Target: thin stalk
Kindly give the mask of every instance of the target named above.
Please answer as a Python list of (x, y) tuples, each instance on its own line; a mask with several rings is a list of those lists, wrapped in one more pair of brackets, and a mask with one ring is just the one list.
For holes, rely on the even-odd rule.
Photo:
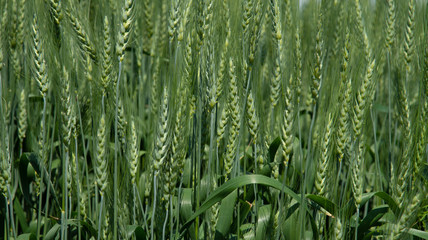
[(77, 192), (77, 203), (78, 221), (78, 240), (82, 239), (81, 238), (81, 227), (80, 223), (81, 219), (80, 206), (80, 187), (81, 189), (80, 180), (79, 162), (78, 159), (78, 147), (77, 138), (75, 138), (75, 157), (74, 161), (76, 162), (76, 171), (77, 175), (76, 180), (76, 184), (78, 188), (76, 192)]
[[(301, 194), (302, 199), (301, 210), (302, 214), (304, 214), (306, 207), (306, 199), (305, 201), (306, 191), (307, 173), (309, 169), (309, 160), (311, 160), (310, 149), (311, 151), (312, 133), (316, 117), (317, 103), (315, 103), (313, 109), (313, 113), (310, 126), (308, 140), (308, 146), (306, 159), (305, 164), (304, 176), (303, 187), (302, 196)], [(302, 232), (305, 229), (304, 224), (301, 224), (302, 228)]]
[(208, 197), (211, 190), (212, 177), (212, 173), (211, 168), (213, 155), (214, 141), (215, 120), (216, 113), (215, 112), (215, 108), (213, 108), (211, 112), (210, 129), (210, 142), (209, 153), (208, 172), (209, 177), (208, 184), (208, 190), (206, 194), (207, 196)]
[[(37, 225), (37, 234), (36, 238), (39, 239), (40, 237), (40, 230), (41, 224), (40, 226), (41, 218), (41, 213), (42, 199), (42, 195), (40, 192), (39, 197), (38, 206)], [(44, 96), (43, 99), (43, 115), (42, 124), (44, 125), (43, 130), (42, 137), (43, 135), (43, 147), (45, 143), (46, 131), (46, 96)], [(41, 171), (40, 191), (42, 188), (44, 181), (43, 182), (44, 177), (44, 171)], [(61, 226), (61, 230), (62, 232), (62, 227), (64, 226)], [(44, 161), (42, 160), (40, 163), (41, 163)], [(42, 151), (43, 152), (44, 152), (43, 148)]]
[(167, 207), (166, 211), (166, 215), (165, 220), (163, 225), (162, 236), (162, 240), (165, 240), (165, 233), (166, 227), (168, 220), (168, 210), (169, 210)]
[(114, 202), (113, 206), (114, 210), (114, 220), (113, 233), (114, 239), (118, 239), (117, 236), (117, 197), (118, 199), (117, 192), (118, 187), (117, 178), (117, 173), (118, 151), (118, 110), (119, 88), (121, 75), (122, 65), (122, 61), (119, 60), (119, 68), (118, 77), (116, 85), (116, 96), (115, 117), (115, 146), (114, 169), (113, 184), (114, 198)]
[(154, 190), (153, 205), (152, 213), (151, 226), (151, 239), (154, 239), (154, 223), (156, 208), (156, 204), (157, 182), (156, 176), (158, 173), (158, 171), (156, 171), (155, 173), (154, 171), (153, 192)]
[(103, 194), (101, 194), (100, 210), (99, 213), (98, 228), (98, 233), (97, 240), (100, 240), (101, 230), (102, 215), (103, 209)]
[[(16, 239), (17, 235), (17, 233), (15, 227), (14, 220), (13, 203), (13, 199), (10, 190), (9, 184), (7, 184), (7, 189), (9, 197), (9, 201), (10, 215), (10, 220), (12, 228), (14, 239)], [(8, 203), (8, 199), (6, 197), (6, 204)], [(9, 221), (9, 218), (8, 219)]]
[[(5, 200), (5, 206), (7, 219), (6, 224), (7, 229), (11, 228), (9, 227), (10, 223), (10, 217), (8, 204), (8, 200), (7, 196), (4, 196)], [(8, 240), (10, 239), (10, 235), (8, 231), (4, 231), (5, 236), (6, 234), (6, 239)]]
[[(49, 162), (48, 174), (50, 177), (52, 170), (52, 166), (53, 152), (54, 148), (51, 148)], [(47, 187), (46, 199), (50, 199), (50, 194), (51, 184), (48, 184)], [(49, 201), (47, 201), (45, 207), (45, 217), (48, 218)], [(53, 128), (51, 138), (51, 146), (53, 146), (54, 139), (55, 133), (55, 128)], [(47, 233), (47, 224), (45, 224), (44, 227), (43, 231), (43, 235), (44, 237)], [(56, 122), (56, 111), (54, 111), (54, 117), (53, 122)]]
[[(68, 193), (67, 181), (68, 175), (68, 167), (69, 155), (68, 151), (66, 151), (65, 162), (63, 168), (64, 179), (63, 183), (64, 191), (64, 195), (63, 199), (64, 203), (64, 218), (61, 222), (61, 227), (64, 232), (64, 238), (62, 239), (67, 239), (67, 234), (65, 233), (67, 225), (68, 207), (68, 197), (67, 199)], [(63, 227), (64, 224), (64, 229)]]
[(146, 212), (144, 210), (141, 199), (139, 191), (136, 185), (134, 185), (135, 190), (136, 188), (136, 192), (139, 202), (138, 200), (141, 209), (144, 222), (144, 225), (146, 229), (146, 232), (149, 232), (150, 230), (147, 224)]

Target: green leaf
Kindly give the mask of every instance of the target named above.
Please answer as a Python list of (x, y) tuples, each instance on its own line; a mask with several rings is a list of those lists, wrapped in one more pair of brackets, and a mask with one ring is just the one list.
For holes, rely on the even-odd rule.
[(37, 154), (31, 152), (29, 153), (24, 153), (22, 156), (20, 161), (23, 161), (24, 164), (29, 162), (36, 172), (41, 176), (42, 170), (44, 175), (43, 179), (44, 183), (49, 187), (54, 200), (58, 207), (62, 206), (59, 203), (57, 195), (54, 189), (55, 189), (50, 179), (50, 176), (41, 162)]
[[(182, 221), (182, 222), (186, 222), (186, 220), (190, 218), (193, 214), (192, 205), (193, 205), (192, 200), (192, 189), (190, 188), (184, 188), (182, 191), (180, 212), (180, 217)], [(195, 233), (195, 228), (193, 223), (189, 227), (188, 231), (192, 240), (196, 238)]]
[(321, 196), (310, 194), (309, 193), (306, 197), (306, 198), (310, 199), (319, 205), (323, 208), (334, 217), (336, 216), (336, 212), (337, 208), (336, 204), (335, 204), (329, 200)]
[(27, 234), (22, 234), (17, 237), (17, 240), (36, 240), (36, 236), (34, 234), (30, 233), (25, 233)]
[(135, 234), (135, 236), (137, 240), (141, 240), (146, 239), (146, 233), (142, 227), (137, 225), (128, 225), (127, 228), (127, 237), (130, 238)]
[[(97, 235), (97, 230), (94, 228), (92, 223), (90, 222), (89, 222), (81, 220), (80, 221), (77, 219), (67, 219), (67, 225), (72, 226), (76, 226), (77, 228), (79, 224), (79, 222), (83, 230), (89, 234), (89, 239), (91, 236), (96, 237)], [(87, 220), (89, 221), (89, 219)]]
[(428, 164), (426, 163), (425, 163), (421, 166), (421, 170), (420, 168), (419, 173), (421, 176), (426, 182), (427, 184), (428, 182)]
[(363, 237), (364, 234), (369, 231), (370, 228), (375, 226), (378, 225), (379, 221), (389, 209), (389, 205), (382, 205), (371, 210), (361, 222), (358, 227), (358, 232), (359, 238)]
[(428, 240), (428, 232), (419, 230), (412, 228), (410, 228), (407, 232), (407, 233), (412, 235), (423, 239), (427, 239)]
[(266, 239), (266, 233), (267, 227), (269, 224), (269, 223), (271, 216), (271, 212), (272, 210), (271, 205), (262, 205), (258, 210), (257, 222), (256, 235), (256, 240), (261, 240)]
[(293, 191), (278, 181), (274, 179), (261, 175), (253, 174), (255, 175), (246, 175), (237, 177), (230, 180), (215, 190), (192, 216), (188, 218), (186, 223), (182, 227), (180, 231), (183, 234), (187, 229), (191, 225), (195, 219), (197, 217), (203, 213), (216, 203), (222, 200), (235, 190), (240, 187), (251, 184), (258, 184), (267, 186), (275, 188), (279, 190), (283, 191), (298, 202), (300, 203), (301, 201), (300, 197)]
[(44, 237), (45, 240), (50, 240), (55, 239), (55, 238), (57, 235), (61, 227), (61, 225), (59, 224), (55, 224), (48, 232)]
[(398, 217), (400, 209), (397, 204), (387, 193), (383, 192), (375, 192), (371, 193), (366, 193), (362, 195), (362, 198), (361, 205), (364, 205), (368, 200), (374, 196), (375, 196), (379, 197), (385, 201), (385, 202), (390, 208), (396, 217), (397, 215)]
[(26, 216), (20, 203), (20, 201), (13, 201), (14, 209), (16, 217), (19, 222), (23, 232), (27, 232), (28, 228), (27, 219), (26, 221)]
[(237, 193), (236, 190), (235, 190), (225, 197), (221, 202), (218, 219), (216, 227), (215, 240), (221, 239), (225, 239), (227, 235), (228, 234), (233, 221), (233, 214), (236, 201), (237, 197)]
[(281, 143), (281, 141), (279, 137), (277, 137), (271, 144), (269, 147), (269, 151), (268, 149), (269, 155), (269, 162), (274, 162), (274, 159), (277, 151)]

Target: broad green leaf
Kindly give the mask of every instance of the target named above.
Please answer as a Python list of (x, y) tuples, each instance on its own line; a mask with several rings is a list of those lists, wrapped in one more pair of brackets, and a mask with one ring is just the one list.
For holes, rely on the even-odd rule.
[(329, 200), (321, 196), (310, 194), (309, 194), (305, 197), (309, 199), (310, 199), (322, 207), (329, 213), (333, 216), (329, 216), (332, 217), (336, 216), (337, 207), (336, 204), (335, 204)]
[(30, 233), (25, 233), (27, 234), (22, 234), (17, 237), (17, 240), (36, 240), (36, 236), (34, 234)]
[(40, 160), (37, 154), (36, 154), (32, 152), (30, 153), (24, 153), (21, 158), (21, 161), (25, 162), (29, 162), (36, 172), (41, 176), (42, 170), (44, 175), (43, 180), (47, 186), (49, 186), (53, 199), (54, 199), (57, 206), (61, 206), (59, 203), (58, 198), (54, 189), (55, 189), (46, 170), (42, 164), (40, 164)]
[(374, 196), (380, 197), (380, 198), (384, 200), (387, 205), (389, 205), (390, 208), (395, 215), (396, 216), (398, 216), (400, 210), (397, 204), (394, 199), (386, 193), (384, 192), (375, 192), (371, 193), (367, 193), (363, 194), (362, 198), (361, 205), (364, 205), (368, 200)]
[[(184, 222), (191, 217), (193, 213), (192, 206), (192, 189), (188, 188), (183, 188), (182, 191), (180, 211), (180, 217), (182, 221), (183, 222)], [(188, 228), (191, 239), (195, 239), (195, 229), (194, 224), (192, 224), (188, 226)]]
[(267, 186), (275, 188), (279, 190), (283, 191), (298, 202), (302, 202), (299, 196), (289, 188), (285, 186), (276, 180), (262, 175), (246, 175), (237, 177), (230, 180), (215, 190), (200, 207), (187, 221), (182, 227), (180, 232), (184, 233), (183, 232), (192, 224), (196, 217), (200, 215), (216, 203), (222, 200), (232, 192), (236, 189), (243, 186), (251, 184), (258, 184)]
[(277, 137), (271, 144), (269, 147), (269, 151), (268, 149), (269, 155), (269, 162), (274, 162), (275, 156), (278, 149), (281, 143), (281, 141), (279, 137)]
[(55, 238), (57, 235), (61, 227), (61, 225), (59, 224), (55, 224), (48, 232), (44, 237), (45, 240), (50, 240), (55, 239)]
[(146, 233), (142, 227), (137, 225), (131, 225), (127, 226), (127, 237), (130, 238), (135, 234), (135, 238), (138, 240), (142, 240), (146, 239)]
[(271, 212), (272, 210), (271, 205), (262, 205), (258, 210), (257, 222), (256, 235), (256, 240), (262, 240), (266, 238), (266, 232), (268, 225), (269, 227), (269, 223), (271, 216)]
[(420, 238), (428, 240), (428, 232), (415, 229), (413, 228), (409, 228), (411, 229), (408, 229), (407, 233)]
[(75, 219), (67, 219), (67, 224), (72, 226), (76, 226), (76, 228), (79, 224), (80, 222), (80, 225), (84, 231), (88, 233), (90, 237), (91, 236), (95, 237), (97, 236), (97, 232), (95, 228), (94, 228), (92, 223), (86, 221)]
[(28, 226), (26, 216), (20, 203), (20, 201), (13, 201), (14, 209), (16, 217), (19, 222), (20, 226), (22, 227), (22, 231), (26, 233), (28, 229)]
[(385, 213), (389, 211), (389, 206), (387, 205), (382, 205), (371, 210), (361, 222), (358, 226), (358, 232), (359, 238), (363, 237), (364, 234), (369, 231), (370, 228), (375, 226), (379, 223), (379, 219), (381, 219)]
[(225, 239), (231, 227), (233, 220), (233, 214), (236, 201), (237, 197), (237, 193), (236, 190), (235, 190), (222, 200), (221, 202), (218, 219), (216, 227), (215, 239)]

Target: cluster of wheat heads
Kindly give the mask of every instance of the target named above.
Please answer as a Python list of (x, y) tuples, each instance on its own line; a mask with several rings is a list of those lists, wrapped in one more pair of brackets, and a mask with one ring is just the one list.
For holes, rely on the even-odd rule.
[(0, 0), (0, 239), (332, 239), (428, 239), (428, 2), (423, 0), (118, 0)]

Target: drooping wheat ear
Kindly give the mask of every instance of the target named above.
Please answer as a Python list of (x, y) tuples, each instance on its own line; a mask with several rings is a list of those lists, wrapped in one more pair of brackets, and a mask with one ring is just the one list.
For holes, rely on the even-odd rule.
[(96, 51), (94, 46), (90, 39), (89, 35), (87, 33), (81, 24), (80, 21), (74, 14), (70, 9), (66, 8), (66, 15), (67, 15), (73, 30), (77, 36), (78, 42), (79, 42), (79, 46), (83, 52), (83, 56), (87, 56), (89, 54), (90, 57), (95, 60), (96, 58)]
[(17, 82), (19, 82), (20, 81), (22, 68), (20, 59), (21, 51), (18, 50), (18, 48), (12, 48), (10, 49), (11, 53), (11, 60), (14, 72), (15, 80)]
[(157, 37), (159, 42), (157, 44), (159, 48), (158, 52), (163, 55), (164, 55), (165, 51), (164, 51), (167, 46), (168, 42), (168, 6), (168, 1), (161, 1), (161, 13), (158, 17), (157, 21), (159, 21), (155, 24), (159, 25), (159, 33), (156, 34), (160, 35)]
[(62, 15), (62, 8), (61, 1), (59, 0), (49, 0), (50, 9), (54, 19), (56, 23), (57, 24), (59, 25), (61, 21), (63, 16)]
[(352, 84), (351, 80), (348, 76), (347, 72), (349, 61), (349, 54), (350, 44), (349, 32), (347, 29), (346, 36), (345, 45), (343, 50), (343, 54), (342, 67), (340, 75), (341, 79), (341, 84), (340, 88), (339, 101), (338, 101), (340, 105), (338, 122), (339, 126), (337, 132), (336, 150), (339, 155), (339, 163), (343, 160), (345, 152), (346, 147), (349, 142), (349, 134), (348, 127), (349, 115), (351, 106)]
[(395, 6), (395, 0), (387, 0), (388, 6), (388, 12), (386, 32), (386, 40), (385, 44), (388, 51), (389, 52), (391, 53), (392, 49), (394, 49), (395, 39), (396, 32), (395, 29), (396, 13)]
[(139, 150), (137, 132), (134, 121), (132, 119), (131, 122), (131, 128), (130, 135), (131, 133), (130, 144), (130, 153), (129, 164), (130, 168), (131, 182), (132, 184), (136, 184), (136, 175), (139, 163)]
[(293, 77), (291, 74), (288, 84), (286, 88), (285, 103), (285, 108), (283, 118), (283, 123), (281, 127), (281, 137), (282, 155), (284, 158), (284, 164), (286, 167), (290, 159), (290, 155), (292, 150), (293, 138), (292, 132), (293, 126), (294, 107), (293, 100), (293, 91), (292, 89)]
[(373, 70), (375, 65), (375, 61), (374, 59), (368, 64), (366, 74), (362, 83), (359, 89), (354, 109), (353, 126), (355, 140), (361, 136), (362, 125), (364, 120), (365, 113), (370, 101), (370, 97), (369, 93), (371, 88), (373, 84), (372, 80)]
[(338, 56), (338, 52), (341, 50), (342, 34), (343, 30), (344, 32), (344, 26), (346, 23), (346, 13), (345, 2), (341, 2), (338, 7), (339, 9), (339, 14), (335, 20), (336, 21), (335, 24), (336, 25), (334, 33), (334, 41), (333, 54), (334, 56)]
[(167, 156), (168, 142), (168, 132), (169, 128), (168, 123), (168, 94), (165, 88), (162, 97), (162, 101), (161, 110), (158, 123), (158, 127), (154, 151), (154, 159), (153, 166), (155, 173), (159, 173)]
[(125, 144), (126, 146), (126, 132), (127, 124), (125, 112), (122, 100), (120, 98), (118, 105), (118, 126), (119, 140), (124, 148)]
[(76, 165), (75, 156), (73, 152), (72, 154), (71, 161), (68, 162), (67, 173), (67, 187), (68, 197), (70, 197), (74, 194), (72, 192), (73, 186), (73, 182), (77, 183), (77, 180), (74, 179), (77, 178)]
[(261, 34), (260, 28), (261, 16), (262, 18), (261, 3), (263, 1), (257, 1), (255, 5), (253, 5), (253, 10), (252, 8), (253, 14), (253, 23), (250, 34), (250, 41), (249, 46), (250, 44), (248, 58), (250, 66), (250, 71), (255, 58), (256, 50), (258, 46), (258, 42), (260, 38), (260, 32)]
[(252, 91), (249, 92), (247, 99), (247, 115), (249, 130), (250, 133), (252, 138), (253, 138), (253, 142), (256, 142), (259, 128), (259, 119), (256, 110), (253, 95)]
[(408, 9), (408, 14), (406, 27), (405, 32), (404, 51), (404, 55), (406, 70), (408, 72), (410, 72), (412, 59), (414, 52), (414, 38), (415, 18), (415, 5), (414, 0), (410, 0), (409, 2)]
[(217, 136), (216, 141), (217, 139), (217, 145), (220, 145), (220, 143), (224, 136), (229, 117), (228, 116), (228, 110), (226, 106), (222, 108), (218, 125), (217, 130)]
[(227, 60), (227, 56), (229, 45), (231, 35), (230, 20), (231, 19), (226, 19), (226, 31), (227, 31), (225, 40), (224, 45), (223, 45), (218, 69), (216, 89), (216, 100), (217, 102), (220, 98), (223, 91), (224, 80), (226, 72)]
[(244, 41), (247, 41), (249, 26), (253, 16), (253, 0), (244, 0), (243, 5), (243, 12), (242, 25), (244, 37)]
[(275, 49), (274, 72), (274, 76), (272, 80), (270, 88), (271, 90), (270, 98), (271, 102), (271, 107), (274, 108), (277, 104), (279, 99), (281, 83), (282, 75), (281, 64), (283, 63), (282, 59), (281, 59), (283, 55), (281, 54), (283, 49), (282, 38), (282, 31), (280, 15), (279, 4), (278, 0), (272, 0), (271, 3), (271, 12), (273, 16), (272, 20), (273, 32), (273, 38), (275, 45)]
[(228, 176), (232, 170), (234, 160), (235, 160), (238, 141), (238, 137), (240, 126), (240, 116), (239, 99), (237, 82), (236, 77), (234, 61), (231, 58), (229, 64), (230, 66), (230, 74), (229, 72), (230, 80), (229, 86), (228, 107), (229, 116), (231, 123), (228, 141), (227, 146), (227, 150), (226, 155), (224, 159), (225, 175), (225, 181), (228, 181)]
[(64, 140), (64, 146), (67, 151), (70, 144), (70, 141), (73, 130), (72, 121), (73, 121), (72, 112), (71, 100), (70, 89), (69, 75), (64, 66), (63, 68), (63, 76), (61, 80), (61, 104), (62, 102), (61, 111), (61, 117), (62, 125), (61, 123), (62, 128), (62, 132)]
[(143, 7), (143, 12), (142, 10), (143, 19), (143, 23), (144, 29), (142, 29), (143, 35), (143, 47), (145, 51), (146, 52), (150, 52), (149, 48), (150, 48), (152, 44), (151, 42), (153, 34), (153, 26), (152, 15), (154, 11), (154, 6), (155, 2), (153, 1), (148, 0), (144, 0), (142, 1)]
[(33, 34), (33, 62), (35, 78), (40, 88), (40, 94), (41, 94), (43, 98), (45, 98), (48, 90), (49, 88), (49, 80), (47, 76), (47, 68), (45, 59), (43, 51), (42, 41), (40, 37), (40, 33), (38, 27), (37, 19), (36, 15), (34, 15), (33, 20), (32, 30)]
[(355, 200), (355, 204), (358, 209), (362, 199), (362, 190), (363, 186), (362, 177), (360, 172), (362, 164), (362, 160), (364, 156), (364, 143), (363, 135), (356, 144), (359, 144), (356, 146), (354, 146), (356, 152), (353, 154), (355, 159), (353, 159), (351, 166), (351, 170), (352, 190), (353, 196)]
[(171, 45), (172, 43), (176, 37), (176, 34), (178, 34), (178, 25), (180, 21), (179, 10), (180, 4), (180, 0), (175, 0), (171, 1), (171, 3), (172, 5), (170, 9), (168, 31), (170, 43)]
[[(421, 114), (419, 118), (420, 120), (421, 125), (422, 125), (419, 131), (419, 136), (417, 140), (415, 163), (413, 174), (412, 178), (414, 183), (416, 181), (417, 177), (416, 175), (419, 173), (424, 160), (425, 148), (426, 136), (426, 129), (427, 129), (424, 118), (423, 114)], [(413, 183), (412, 188), (416, 187)], [(425, 111), (427, 111), (428, 110), (425, 106)], [(427, 102), (423, 105), (427, 106)]]
[(346, 86), (344, 84), (345, 90), (343, 94), (343, 101), (339, 101), (340, 105), (339, 116), (339, 127), (337, 131), (337, 140), (336, 142), (337, 152), (339, 155), (339, 161), (340, 163), (343, 159), (345, 154), (345, 150), (349, 144), (350, 136), (348, 124), (349, 124), (349, 116), (351, 105), (352, 83), (351, 79), (348, 79)]
[(26, 136), (26, 132), (28, 124), (27, 121), (27, 110), (26, 97), (26, 93), (25, 89), (26, 88), (22, 89), (20, 95), (20, 99), (18, 113), (19, 113), (18, 120), (18, 136), (20, 143), (22, 149), (22, 143)]
[(322, 145), (321, 157), (319, 158), (316, 176), (315, 179), (315, 186), (317, 190), (319, 195), (324, 196), (326, 195), (327, 175), (327, 171), (329, 170), (330, 152), (331, 139), (332, 125), (333, 122), (331, 114), (329, 114), (328, 121), (324, 135), (324, 139)]
[(311, 99), (312, 105), (316, 104), (319, 94), (322, 79), (323, 59), (323, 55), (322, 51), (323, 47), (323, 41), (322, 36), (323, 32), (322, 19), (322, 15), (321, 11), (320, 11), (318, 19), (317, 30), (316, 38), (315, 39), (315, 65), (312, 76), (311, 93)]
[(10, 172), (10, 166), (11, 166), (8, 160), (9, 158), (8, 144), (6, 140), (8, 140), (7, 135), (2, 139), (0, 139), (0, 188), (0, 195), (6, 196), (7, 194), (7, 187), (9, 183), (11, 175)]
[(150, 99), (151, 109), (150, 109), (153, 116), (155, 116), (157, 115), (158, 107), (159, 102), (158, 104), (157, 98), (159, 90), (160, 72), (160, 57), (156, 57), (154, 65), (154, 67), (151, 86), (151, 94)]
[(342, 220), (338, 217), (337, 216), (335, 223), (336, 221), (335, 228), (335, 239), (338, 240), (342, 240), (343, 238), (343, 227), (341, 221)]
[(101, 117), (97, 135), (97, 158), (96, 156), (97, 163), (95, 173), (96, 171), (96, 184), (99, 188), (100, 194), (102, 196), (107, 186), (107, 166), (106, 151), (107, 145), (106, 140), (107, 136), (106, 129), (106, 125), (105, 114), (103, 113)]
[(192, 3), (192, 0), (191, 0), (189, 1), (188, 1), (183, 13), (181, 18), (179, 18), (179, 26), (178, 30), (173, 30), (176, 31), (177, 31), (177, 40), (181, 42), (182, 40), (183, 42), (185, 30), (187, 29), (188, 24), (190, 21), (190, 11)]
[(117, 44), (116, 49), (119, 61), (122, 62), (124, 57), (124, 53), (128, 43), (131, 31), (133, 16), (132, 17), (133, 12), (134, 2), (133, 0), (125, 0), (125, 3), (123, 8), (122, 9), (120, 28), (117, 39)]
[[(214, 239), (216, 227), (218, 219), (219, 208), (219, 204), (217, 201), (217, 203), (213, 205), (210, 209), (210, 227), (209, 225), (210, 233), (210, 239)], [(212, 182), (213, 189), (214, 191), (217, 187), (217, 182), (214, 178)]]
[(82, 181), (79, 181), (80, 184), (79, 184), (78, 188), (80, 199), (79, 209), (80, 213), (84, 220), (87, 218), (87, 214), (86, 207), (88, 198), (87, 193), (86, 191), (83, 191)]
[(191, 92), (192, 71), (193, 60), (192, 57), (192, 48), (190, 34), (188, 34), (187, 37), (185, 50), (184, 57), (184, 72), (182, 80), (185, 91), (183, 94), (187, 96), (188, 92)]
[(417, 215), (418, 209), (420, 203), (423, 198), (422, 194), (419, 192), (417, 192), (412, 199), (411, 202), (408, 203), (407, 207), (404, 207), (404, 211), (398, 221), (397, 226), (394, 227), (393, 234), (393, 239), (402, 239), (402, 233), (406, 231), (406, 228), (410, 227), (413, 223), (414, 219)]
[(405, 84), (402, 80), (400, 83), (401, 88), (399, 91), (399, 103), (401, 111), (401, 117), (400, 119), (404, 134), (403, 143), (405, 144), (400, 161), (398, 163), (398, 175), (396, 188), (395, 195), (397, 202), (401, 208), (408, 183), (408, 179), (410, 176), (411, 167), (410, 155), (412, 139), (412, 134), (410, 118), (410, 112)]
[(110, 75), (112, 70), (111, 43), (111, 38), (109, 21), (107, 16), (105, 16), (104, 19), (103, 43), (102, 67), (101, 80), (101, 81), (103, 88), (103, 95), (105, 96), (111, 79)]
[(105, 216), (103, 220), (102, 235), (103, 236), (102, 239), (108, 239), (109, 236), (108, 231), (109, 229), (110, 215), (109, 211), (105, 211)]
[[(171, 187), (175, 187), (177, 182), (178, 176), (182, 176), (184, 170), (185, 150), (184, 145), (185, 139), (184, 130), (185, 130), (183, 126), (186, 121), (187, 117), (185, 111), (184, 98), (187, 96), (183, 95), (179, 97), (179, 103), (176, 116), (171, 149), (172, 154), (171, 155), (172, 170), (171, 174)], [(180, 83), (184, 86), (184, 82)]]
[(301, 29), (299, 25), (298, 25), (296, 30), (295, 37), (295, 77), (296, 75), (295, 84), (295, 91), (297, 104), (300, 104), (302, 92), (302, 70), (303, 66), (302, 59), (301, 38)]

